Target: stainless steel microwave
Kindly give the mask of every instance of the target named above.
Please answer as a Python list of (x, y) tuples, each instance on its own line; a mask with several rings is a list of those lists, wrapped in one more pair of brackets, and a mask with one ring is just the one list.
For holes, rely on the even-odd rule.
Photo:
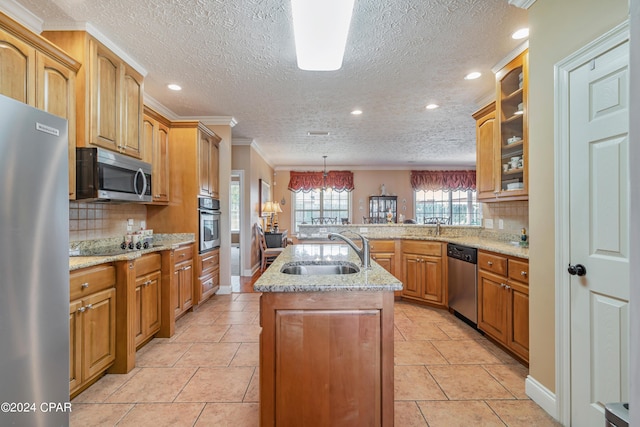
[(88, 201), (141, 202), (152, 202), (151, 177), (152, 165), (121, 154), (100, 148), (76, 148), (76, 199)]

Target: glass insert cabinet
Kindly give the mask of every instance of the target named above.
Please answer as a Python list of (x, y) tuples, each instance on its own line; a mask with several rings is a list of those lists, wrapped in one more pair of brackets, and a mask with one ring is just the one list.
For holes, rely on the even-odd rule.
[(397, 196), (369, 196), (369, 222), (381, 224), (392, 222), (390, 223), (397, 223)]

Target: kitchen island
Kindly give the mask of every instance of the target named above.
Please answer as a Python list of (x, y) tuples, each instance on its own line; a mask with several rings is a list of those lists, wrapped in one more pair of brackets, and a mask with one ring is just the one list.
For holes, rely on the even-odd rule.
[(402, 283), (375, 262), (370, 267), (351, 274), (309, 275), (284, 274), (280, 271), (286, 266), (339, 264), (344, 265), (361, 265), (355, 252), (345, 245), (304, 244), (288, 246), (284, 251), (254, 284), (254, 290), (262, 293), (260, 304), (260, 321), (262, 329), (260, 340), (260, 384), (261, 426), (317, 425), (322, 426), (357, 425), (393, 426), (393, 313), (394, 291), (402, 290)]

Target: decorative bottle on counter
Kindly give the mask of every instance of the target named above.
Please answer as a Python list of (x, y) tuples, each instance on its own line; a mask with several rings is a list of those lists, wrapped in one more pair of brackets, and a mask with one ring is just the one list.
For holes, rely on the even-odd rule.
[(520, 246), (524, 247), (528, 247), (528, 237), (526, 232), (526, 228), (522, 228), (521, 232), (520, 245)]

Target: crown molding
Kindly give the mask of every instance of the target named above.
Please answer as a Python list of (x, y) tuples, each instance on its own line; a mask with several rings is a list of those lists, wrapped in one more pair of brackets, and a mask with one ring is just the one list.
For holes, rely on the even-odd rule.
[(232, 116), (186, 116), (184, 117), (180, 117), (180, 120), (193, 120), (198, 121), (206, 125), (220, 125), (234, 127), (237, 125), (237, 120)]
[(13, 0), (0, 0), (0, 11), (1, 11), (33, 32), (39, 35), (43, 30), (43, 20), (20, 4)]
[(235, 146), (249, 146), (253, 144), (254, 140), (250, 138), (232, 138), (232, 145)]
[(513, 50), (490, 70), (495, 74), (496, 74), (510, 62), (523, 52), (529, 47), (529, 40), (527, 40)]
[(529, 9), (535, 2), (537, 0), (508, 0), (509, 4), (510, 4), (517, 7), (525, 9)]

